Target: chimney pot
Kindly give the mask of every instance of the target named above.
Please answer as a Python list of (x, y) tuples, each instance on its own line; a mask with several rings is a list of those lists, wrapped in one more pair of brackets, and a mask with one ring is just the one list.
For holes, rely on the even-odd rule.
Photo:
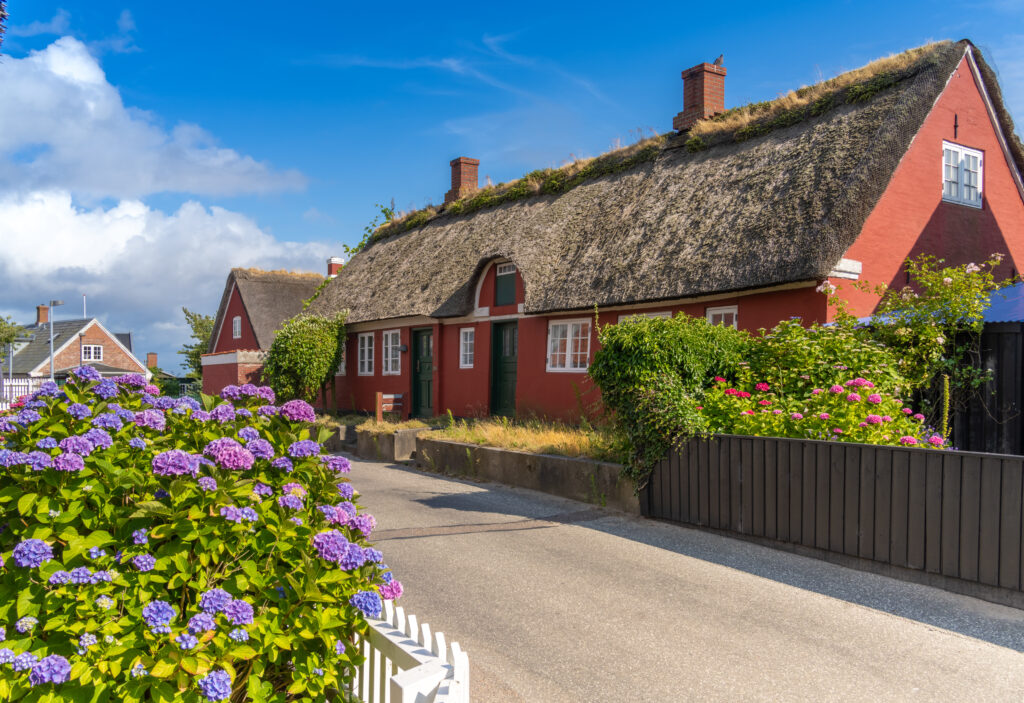
[(724, 79), (726, 75), (726, 67), (708, 63), (703, 63), (681, 72), (684, 83), (684, 109), (673, 118), (673, 128), (679, 131), (689, 130), (696, 122), (724, 112)]
[(338, 275), (338, 274), (343, 267), (345, 262), (343, 258), (339, 257), (331, 257), (327, 259), (327, 274), (329, 278), (333, 278)]
[(153, 368), (158, 366), (158, 354), (153, 352), (149, 352), (146, 356), (146, 368)]
[(444, 201), (446, 205), (478, 191), (478, 172), (479, 160), (466, 157), (460, 157), (450, 161), (451, 171), (451, 190), (446, 193)]
[(36, 324), (41, 325), (47, 323), (49, 320), (49, 305), (37, 305), (37, 317)]

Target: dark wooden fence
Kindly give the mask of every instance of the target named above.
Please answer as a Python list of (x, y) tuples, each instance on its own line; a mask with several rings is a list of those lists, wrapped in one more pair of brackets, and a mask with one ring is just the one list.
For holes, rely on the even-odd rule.
[(1024, 590), (1024, 541), (1022, 468), (1024, 457), (952, 451), (936, 451), (778, 438), (725, 436), (690, 440), (657, 466), (640, 497), (645, 515), (813, 548), (1017, 592)]

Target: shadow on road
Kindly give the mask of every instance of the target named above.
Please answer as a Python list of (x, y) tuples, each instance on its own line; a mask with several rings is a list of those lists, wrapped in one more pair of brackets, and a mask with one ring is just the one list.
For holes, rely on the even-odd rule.
[[(487, 483), (476, 483), (428, 473), (393, 464), (395, 470), (411, 472), (453, 485), (450, 491), (440, 490), (416, 501), (436, 510), (452, 510), (468, 513), (464, 524), (406, 530), (380, 531), (374, 535), (378, 540), (399, 539), (479, 532), (524, 529), (550, 529), (566, 525), (575, 525), (740, 571), (794, 587), (937, 627), (1024, 653), (1024, 612), (919, 584), (899, 580), (684, 526), (636, 517), (526, 490)], [(522, 520), (508, 520), (515, 515)]]

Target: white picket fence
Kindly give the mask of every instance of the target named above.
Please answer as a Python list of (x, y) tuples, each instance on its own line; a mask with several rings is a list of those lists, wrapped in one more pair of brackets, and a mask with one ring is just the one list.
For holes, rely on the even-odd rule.
[(469, 664), (467, 655), (456, 642), (447, 645), (443, 634), (439, 632), (432, 635), (428, 623), (418, 623), (415, 615), (406, 615), (402, 607), (395, 607), (391, 601), (384, 601), (383, 620), (370, 619), (370, 629), (366, 640), (357, 641), (365, 658), (363, 665), (357, 670), (352, 691), (363, 703), (469, 703)]
[(9, 409), (11, 403), (23, 396), (34, 392), (45, 379), (27, 378), (0, 378), (0, 410), (4, 410)]

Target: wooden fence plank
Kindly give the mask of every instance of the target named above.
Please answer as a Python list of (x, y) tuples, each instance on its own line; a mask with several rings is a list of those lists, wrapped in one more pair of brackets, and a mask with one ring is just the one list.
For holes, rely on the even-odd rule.
[(815, 446), (815, 517), (814, 546), (823, 549), (829, 549), (829, 523), (831, 460), (831, 452), (828, 444), (820, 444)]
[(941, 572), (946, 576), (959, 577), (961, 482), (961, 473), (962, 457), (950, 453), (941, 454), (942, 466), (941, 501), (942, 505), (941, 528)]
[(760, 496), (756, 494), (754, 482), (755, 462), (752, 439), (744, 439), (740, 441), (741, 462), (739, 475), (740, 485), (740, 512), (741, 516), (740, 531), (746, 534), (753, 534), (754, 526), (754, 507), (757, 503)]
[(1002, 459), (1002, 481), (1000, 521), (999, 585), (1005, 588), (1020, 589), (1021, 518), (1022, 502), (1021, 498), (1022, 482), (1020, 459)]
[(802, 507), (801, 544), (810, 547), (816, 546), (816, 527), (817, 523), (816, 514), (818, 503), (816, 496), (817, 476), (816, 461), (817, 453), (815, 445), (805, 441), (802, 445)]
[(719, 518), (722, 529), (731, 529), (732, 525), (730, 486), (732, 443), (729, 439), (724, 439), (720, 448), (719, 463)]
[(926, 485), (925, 491), (925, 565), (928, 572), (939, 573), (941, 569), (942, 496), (943, 474), (943, 456), (936, 452), (927, 452), (925, 456)]
[(675, 521), (683, 521), (683, 512), (681, 503), (683, 491), (681, 485), (682, 476), (685, 470), (685, 464), (687, 457), (681, 447), (671, 453), (673, 460), (670, 466), (671, 480), (671, 519)]
[(863, 558), (874, 559), (874, 548), (878, 527), (875, 520), (876, 477), (879, 451), (874, 447), (862, 447), (860, 454), (860, 460), (858, 469), (859, 489), (859, 503), (857, 533), (857, 555)]
[(710, 524), (709, 510), (710, 491), (709, 468), (711, 464), (710, 451), (710, 447), (713, 440), (699, 440), (699, 446), (700, 468), (698, 479), (699, 502), (700, 520), (699, 524), (704, 525)]
[(907, 565), (911, 568), (923, 569), (925, 565), (925, 522), (927, 478), (926, 473), (926, 457), (918, 452), (910, 452), (909, 457), (909, 472), (907, 542)]
[(688, 442), (689, 464), (689, 470), (687, 478), (688, 519), (691, 524), (702, 524), (700, 520), (699, 497), (699, 473), (701, 468), (700, 455), (700, 448), (704, 442), (696, 438)]
[(728, 466), (729, 514), (729, 528), (736, 532), (745, 532), (744, 525), (742, 507), (743, 490), (741, 485), (742, 477), (742, 444), (740, 438), (730, 438), (729, 454), (730, 462)]
[(959, 577), (971, 581), (977, 581), (979, 577), (978, 569), (980, 524), (981, 480), (981, 458), (974, 456), (963, 457), (961, 470), (960, 515)]
[(763, 448), (764, 482), (764, 497), (763, 530), (760, 534), (773, 539), (778, 537), (777, 522), (778, 492), (777, 483), (777, 470), (778, 440), (771, 439), (764, 442)]
[(875, 534), (874, 559), (881, 561), (889, 562), (891, 545), (892, 505), (892, 472), (893, 450), (886, 448), (876, 448), (875, 453), (876, 457), (875, 476)]
[(709, 514), (709, 526), (716, 528), (721, 528), (719, 497), (720, 484), (719, 471), (720, 457), (722, 442), (718, 438), (709, 440), (708, 478)]
[(979, 556), (979, 581), (991, 585), (997, 585), (999, 581), (999, 538), (1000, 516), (1001, 462), (998, 458), (986, 458), (982, 459), (981, 474), (981, 490)]
[(778, 538), (783, 541), (791, 541), (791, 527), (790, 500), (792, 488), (790, 484), (791, 471), (790, 458), (790, 449), (793, 442), (784, 440), (776, 443), (776, 464), (778, 497), (777, 498), (777, 518)]
[(901, 566), (907, 566), (908, 543), (909, 476), (909, 452), (903, 451), (893, 451), (892, 461), (891, 526), (891, 552), (890, 563)]
[(845, 553), (852, 556), (859, 555), (860, 529), (860, 456), (862, 451), (868, 453), (870, 449), (852, 445), (846, 448), (845, 456), (844, 519), (843, 528)]
[(751, 470), (752, 486), (751, 495), (752, 503), (750, 533), (759, 536), (765, 536), (765, 514), (768, 497), (766, 490), (766, 482), (765, 441), (751, 441)]
[(845, 476), (847, 446), (838, 443), (830, 446), (828, 470), (829, 468), (829, 528), (827, 549), (841, 554), (844, 550)]

